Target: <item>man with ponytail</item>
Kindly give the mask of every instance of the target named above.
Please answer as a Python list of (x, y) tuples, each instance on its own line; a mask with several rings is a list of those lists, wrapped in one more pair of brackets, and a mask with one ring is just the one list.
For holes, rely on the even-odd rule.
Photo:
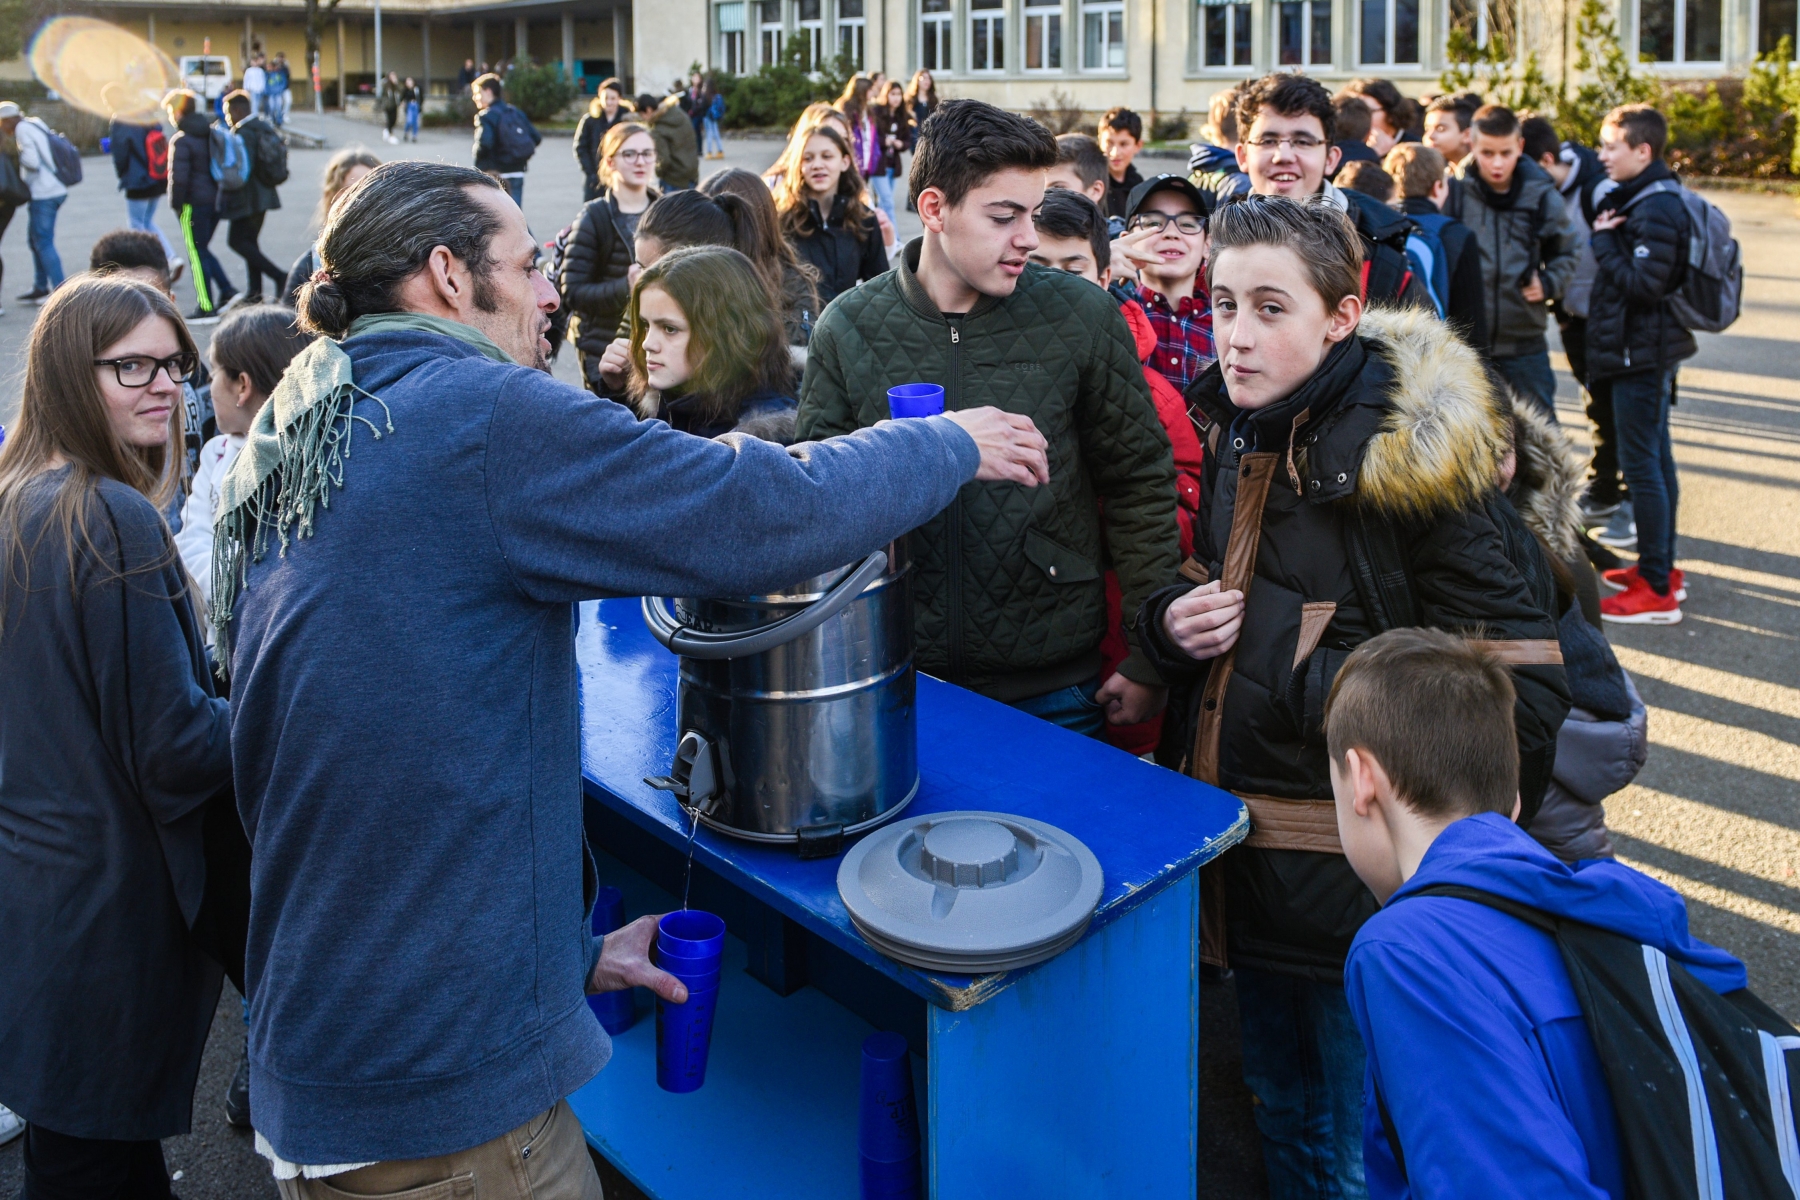
[(321, 231), (318, 271), (298, 296), (302, 326), (323, 336), (292, 360), (221, 486), (210, 615), (232, 685), (233, 757), (241, 816), (255, 848), (249, 943), (251, 1088), (260, 1150), (271, 1159), (284, 1198), (429, 1191), (463, 1176), (480, 1196), (594, 1200), (600, 1188), (566, 1097), (606, 1065), (611, 1045), (584, 1002), (584, 992), (643, 985), (679, 1002), (686, 990), (647, 960), (652, 917), (599, 940), (587, 935), (572, 602), (605, 594), (757, 594), (852, 561), (930, 518), (972, 478), (1032, 485), (1048, 479), (1045, 441), (1027, 419), (985, 409), (894, 423), (790, 450), (740, 435), (692, 437), (550, 377), (544, 335), (557, 302), (522, 214), (493, 180), (465, 167), (413, 161), (383, 164), (344, 194)]

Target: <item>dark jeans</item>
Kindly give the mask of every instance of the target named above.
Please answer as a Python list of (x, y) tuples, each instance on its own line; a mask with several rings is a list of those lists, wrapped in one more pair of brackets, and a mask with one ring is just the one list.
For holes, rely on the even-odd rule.
[(64, 280), (63, 265), (54, 243), (55, 230), (58, 211), (68, 197), (64, 196), (42, 200), (34, 199), (29, 202), (29, 243), (34, 259), (34, 291), (47, 292), (60, 286)]
[(1616, 426), (1620, 466), (1631, 495), (1638, 534), (1639, 573), (1659, 595), (1668, 592), (1668, 573), (1674, 562), (1679, 490), (1669, 425), (1673, 370), (1664, 369), (1631, 372), (1610, 379), (1612, 408)]
[(1613, 417), (1610, 381), (1593, 381), (1588, 378), (1585, 350), (1586, 318), (1558, 317), (1562, 340), (1572, 373), (1585, 392), (1585, 412), (1590, 423), (1593, 455), (1588, 472), (1587, 493), (1595, 502), (1609, 504), (1621, 500), (1624, 494), (1619, 471), (1617, 437)]
[(267, 213), (258, 214), (233, 220), (229, 224), (228, 247), (245, 260), (247, 272), (246, 290), (253, 295), (264, 295), (261, 280), (266, 275), (271, 283), (271, 294), (278, 300), (285, 287), (286, 271), (267, 257), (259, 247), (259, 237)]
[(1254, 1114), (1262, 1139), (1271, 1200), (1367, 1200), (1362, 1154), (1365, 1052), (1341, 986), (1240, 966), (1235, 971), (1245, 1082), (1256, 1100)]
[(1548, 350), (1516, 356), (1494, 356), (1490, 360), (1495, 368), (1522, 398), (1535, 402), (1554, 424), (1557, 420), (1555, 409), (1555, 376), (1550, 364)]
[(166, 1200), (171, 1194), (164, 1157), (159, 1141), (115, 1141), (80, 1138), (53, 1132), (31, 1123), (24, 1134), (23, 1159), (24, 1182), (18, 1200)]
[[(187, 205), (182, 208), (181, 223), (200, 308), (209, 312), (237, 293), (209, 245), (218, 223), (217, 210), (211, 206)], [(202, 279), (207, 286), (202, 289)]]
[(1088, 737), (1099, 738), (1105, 728), (1104, 711), (1095, 699), (1101, 681), (1097, 677), (1086, 682), (1013, 702), (1012, 707)]

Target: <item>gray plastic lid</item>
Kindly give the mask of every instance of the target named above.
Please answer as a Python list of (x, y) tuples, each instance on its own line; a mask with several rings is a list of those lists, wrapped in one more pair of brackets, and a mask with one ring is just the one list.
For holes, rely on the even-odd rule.
[(1080, 938), (1103, 892), (1103, 874), (1098, 860), (1084, 844), (1066, 832), (1042, 822), (1001, 813), (962, 811), (913, 817), (867, 836), (847, 853), (838, 871), (838, 889), (855, 925), (870, 943), (891, 957), (932, 970), (966, 974), (1011, 969), (1053, 956)]

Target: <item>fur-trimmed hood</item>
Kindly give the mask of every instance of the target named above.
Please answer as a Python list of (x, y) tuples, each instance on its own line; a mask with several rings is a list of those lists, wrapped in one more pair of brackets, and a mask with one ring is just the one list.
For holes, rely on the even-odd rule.
[(1579, 501), (1584, 483), (1585, 464), (1564, 430), (1533, 403), (1507, 391), (1515, 435), (1516, 473), (1507, 495), (1525, 523), (1563, 562), (1580, 559), (1582, 528)]
[(1355, 490), (1356, 501), (1386, 516), (1415, 519), (1471, 505), (1498, 484), (1498, 469), (1509, 443), (1498, 397), (1478, 356), (1434, 315), (1421, 310), (1380, 307), (1366, 311), (1358, 331), (1372, 351), (1388, 363), (1393, 375), (1388, 411), (1366, 446)]

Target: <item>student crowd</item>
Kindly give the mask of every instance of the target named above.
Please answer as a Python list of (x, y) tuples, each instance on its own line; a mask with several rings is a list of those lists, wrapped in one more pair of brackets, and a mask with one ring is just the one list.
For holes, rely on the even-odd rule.
[[(1384, 80), (1358, 80), (1336, 98), (1299, 73), (1251, 79), (1216, 98), (1187, 173), (1141, 175), (1142, 118), (1114, 108), (1090, 138), (876, 75), (805, 111), (767, 173), (697, 170), (720, 108), (705, 81), (632, 102), (608, 79), (573, 137), (585, 198), (546, 262), (517, 205), (538, 132), (474, 64), (475, 169), (339, 153), (327, 168), (318, 240), (287, 273), (261, 259), (255, 235), (279, 180), (253, 174), (229, 189), (210, 168), (219, 140), (186, 93), (171, 96), (170, 190), (191, 253), (177, 256), (141, 227), (102, 238), (87, 273), (50, 293), (30, 337), (21, 420), (0, 449), (0, 914), (12, 982), (0, 991), (0, 1101), (27, 1121), (25, 1197), (168, 1196), (158, 1139), (184, 1131), (222, 972), (246, 998), (247, 1048), (227, 1101), (290, 1197), (426, 1195), (465, 1175), (482, 1194), (593, 1197), (600, 1191), (565, 1097), (604, 1066), (610, 1049), (581, 995), (634, 984), (685, 997), (647, 958), (650, 923), (587, 936), (570, 603), (597, 594), (750, 594), (832, 568), (911, 530), (920, 669), (1231, 791), (1247, 805), (1252, 833), (1205, 874), (1202, 959), (1236, 983), (1245, 1065), (1274, 1197), (1637, 1196), (1648, 1101), (1613, 1090), (1622, 1016), (1601, 1027), (1566, 927), (1622, 938), (1683, 1001), (1659, 1046), (1678, 1045), (1719, 994), (1764, 1051), (1765, 1111), (1800, 1039), (1750, 997), (1738, 961), (1691, 938), (1676, 894), (1613, 860), (1600, 804), (1644, 763), (1646, 708), (1606, 642), (1605, 623), (1680, 620), (1668, 414), (1677, 364), (1696, 349), (1672, 302), (1688, 265), (1689, 209), (1663, 160), (1664, 117), (1640, 104), (1607, 115), (1597, 149), (1559, 142), (1545, 120), (1456, 95), (1420, 107)], [(1545, 331), (1553, 313), (1599, 437), (1587, 471), (1557, 423)], [(1694, 1077), (1674, 1119), (1727, 1175), (1762, 1162), (1736, 1125), (1716, 1131)], [(239, 301), (205, 244), (220, 218), (251, 273), (285, 281), (276, 304)], [(925, 380), (945, 387), (944, 416), (889, 421), (887, 388)], [(185, 322), (171, 298), (183, 262), (205, 286)], [(584, 391), (546, 373), (563, 340), (579, 355)], [(229, 98), (227, 130), (251, 146), (261, 118)], [(894, 180), (925, 232), (896, 242)], [(203, 366), (186, 326), (225, 311)], [(1772, 1146), (1793, 1144), (1792, 1111), (1774, 1108)]]

